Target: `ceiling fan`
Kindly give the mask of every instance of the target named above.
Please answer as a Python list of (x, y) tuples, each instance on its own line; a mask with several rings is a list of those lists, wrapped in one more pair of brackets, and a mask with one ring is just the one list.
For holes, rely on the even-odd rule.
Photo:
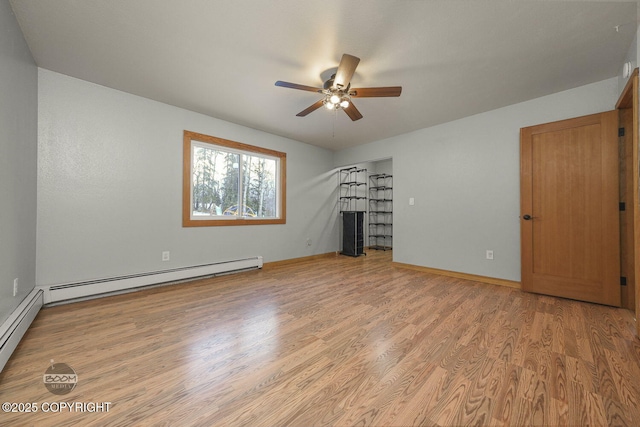
[(354, 121), (361, 119), (362, 115), (351, 101), (351, 98), (364, 97), (396, 97), (400, 96), (402, 90), (401, 86), (352, 89), (350, 83), (360, 59), (354, 56), (344, 53), (336, 72), (324, 83), (323, 88), (319, 88), (292, 83), (282, 81), (278, 81), (274, 84), (277, 86), (319, 93), (324, 95), (324, 97), (296, 115), (300, 117), (303, 117), (323, 106), (329, 110), (337, 110), (342, 109)]

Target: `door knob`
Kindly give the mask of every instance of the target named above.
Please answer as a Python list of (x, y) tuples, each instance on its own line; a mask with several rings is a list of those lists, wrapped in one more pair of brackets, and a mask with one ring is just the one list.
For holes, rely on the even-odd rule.
[(529, 215), (527, 214), (522, 217), (524, 220), (528, 220), (527, 221), (532, 219), (533, 218)]

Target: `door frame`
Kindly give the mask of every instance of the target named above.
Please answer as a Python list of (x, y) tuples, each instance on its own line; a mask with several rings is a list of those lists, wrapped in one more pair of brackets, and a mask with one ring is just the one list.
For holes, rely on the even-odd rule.
[(640, 287), (637, 282), (640, 277), (640, 262), (636, 259), (640, 252), (640, 194), (639, 177), (640, 173), (639, 160), (638, 133), (639, 71), (637, 67), (629, 78), (616, 104), (616, 108), (619, 113), (619, 125), (625, 129), (625, 136), (621, 137), (620, 164), (621, 173), (620, 177), (621, 201), (625, 203), (625, 211), (621, 213), (621, 241), (623, 246), (621, 250), (621, 270), (627, 279), (627, 286), (622, 288), (622, 306), (631, 310), (635, 310), (637, 332), (640, 336), (640, 325), (637, 320), (640, 315)]

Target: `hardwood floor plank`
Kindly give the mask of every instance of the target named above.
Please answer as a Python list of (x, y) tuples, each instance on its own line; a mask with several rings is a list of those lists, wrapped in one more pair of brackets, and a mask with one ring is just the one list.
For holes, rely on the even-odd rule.
[[(236, 426), (354, 426), (425, 426), (640, 425), (640, 341), (636, 336), (633, 315), (626, 310), (526, 293), (518, 290), (391, 266), (391, 253), (380, 251), (358, 258), (330, 257), (272, 266), (268, 269), (199, 280), (41, 310), (0, 375), (0, 399), (4, 402), (113, 402), (109, 412), (92, 413), (74, 412), (0, 413), (0, 425), (77, 426), (179, 425)], [(78, 373), (78, 386), (66, 396), (54, 396), (43, 386), (42, 377), (51, 359), (71, 365)]]

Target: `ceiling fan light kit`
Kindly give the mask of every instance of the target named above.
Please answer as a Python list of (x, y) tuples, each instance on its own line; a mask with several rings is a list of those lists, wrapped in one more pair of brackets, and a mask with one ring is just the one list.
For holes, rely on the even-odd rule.
[(323, 98), (296, 115), (300, 117), (303, 117), (323, 106), (328, 110), (333, 111), (343, 109), (353, 122), (363, 117), (352, 102), (351, 97), (399, 97), (403, 88), (399, 86), (371, 88), (351, 89), (350, 81), (354, 74), (360, 59), (352, 55), (344, 54), (343, 55), (336, 73), (324, 83), (323, 88), (319, 88), (281, 81), (277, 81), (274, 85), (300, 90), (315, 92), (325, 95)]
[(341, 90), (337, 90), (333, 88), (329, 88), (322, 91), (325, 95), (323, 102), (324, 107), (328, 110), (335, 110), (344, 109), (348, 108), (350, 104), (351, 98), (348, 93)]

